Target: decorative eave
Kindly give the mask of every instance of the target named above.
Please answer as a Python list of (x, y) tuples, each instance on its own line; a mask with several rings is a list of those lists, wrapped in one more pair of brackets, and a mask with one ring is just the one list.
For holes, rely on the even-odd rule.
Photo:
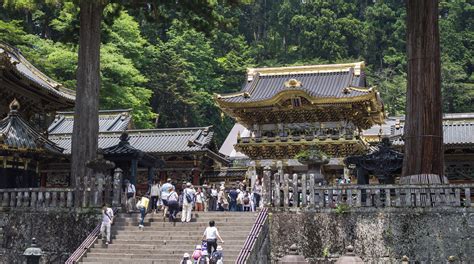
[[(363, 62), (356, 63), (269, 68), (257, 68), (249, 69), (248, 81), (240, 92), (223, 95), (215, 94), (214, 98), (217, 104), (222, 110), (240, 123), (248, 127), (254, 124), (304, 122), (309, 118), (308, 122), (324, 122), (340, 120), (352, 121), (357, 119), (354, 123), (360, 128), (364, 129), (376, 124), (382, 124), (384, 119), (384, 107), (379, 93), (375, 87), (368, 88), (363, 70), (365, 66)], [(315, 118), (315, 115), (326, 110), (330, 113)]]
[(130, 160), (135, 159), (140, 163), (145, 166), (152, 167), (158, 167), (163, 165), (161, 160), (132, 146), (130, 144), (129, 140), (130, 138), (127, 132), (123, 132), (120, 137), (120, 141), (116, 145), (106, 148), (102, 149), (103, 155), (108, 159), (119, 161), (119, 160), (123, 160), (132, 161)]
[(0, 42), (0, 84), (5, 88), (3, 91), (8, 98), (3, 98), (6, 100), (11, 100), (15, 97), (25, 105), (28, 100), (28, 107), (37, 110), (55, 111), (68, 109), (73, 107), (75, 102), (75, 91), (66, 88), (61, 84), (50, 78), (40, 71), (24, 58), (19, 50), (7, 44)]
[(312, 105), (329, 105), (333, 104), (337, 105), (342, 104), (350, 104), (358, 102), (369, 101), (373, 102), (375, 108), (376, 107), (382, 108), (383, 104), (378, 96), (380, 95), (375, 87), (370, 88), (354, 87), (350, 86), (344, 89), (349, 92), (352, 91), (357, 91), (365, 93), (364, 95), (343, 98), (329, 97), (321, 97), (311, 96), (305, 89), (294, 89), (281, 91), (271, 98), (262, 101), (242, 102), (230, 102), (222, 100), (222, 99), (240, 96), (246, 97), (250, 97), (249, 93), (242, 92), (224, 95), (214, 94), (214, 98), (221, 109), (244, 108), (253, 108), (274, 106), (281, 102), (298, 96), (306, 99), (311, 102)]
[[(333, 97), (317, 97), (309, 95), (307, 91), (301, 89), (285, 90), (277, 94), (273, 97), (267, 100), (243, 103), (242, 102), (236, 103), (222, 100), (223, 97), (219, 95), (214, 95), (214, 98), (221, 110), (239, 122), (248, 127), (252, 126), (255, 122), (254, 120), (249, 120), (248, 116), (253, 116), (253, 113), (267, 113), (272, 112), (276, 115), (284, 116), (291, 115), (295, 112), (299, 112), (306, 116), (311, 115), (316, 120), (310, 120), (323, 122), (328, 121), (335, 121), (330, 119), (318, 118), (315, 114), (320, 112), (325, 109), (332, 111), (339, 108), (343, 113), (343, 119), (347, 119), (354, 120), (354, 122), (359, 128), (366, 129), (376, 124), (383, 124), (385, 119), (384, 106), (379, 93), (376, 88), (348, 87), (344, 89), (348, 92), (355, 90), (364, 93), (363, 95), (352, 97), (337, 98)], [(299, 107), (293, 107), (284, 103), (297, 97), (305, 99), (307, 103), (303, 104)], [(225, 96), (241, 96), (237, 93)], [(279, 119), (269, 118), (274, 121)], [(266, 123), (263, 119), (261, 122)]]
[(264, 137), (259, 139), (253, 138), (240, 138), (235, 146), (235, 149), (243, 153), (252, 159), (292, 159), (300, 151), (309, 149), (313, 147), (320, 149), (331, 157), (344, 157), (348, 155), (364, 153), (368, 147), (365, 142), (357, 138), (349, 138), (341, 137), (336, 139), (330, 138), (326, 138), (322, 139), (317, 137), (313, 137), (309, 139), (302, 136), (294, 137), (291, 136), (287, 137), (278, 137), (270, 138)]
[(0, 150), (4, 153), (28, 153), (44, 155), (62, 155), (63, 149), (59, 147), (53, 142), (48, 139), (43, 135), (30, 126), (21, 117), (18, 113), (18, 109), (20, 108), (18, 101), (14, 100), (10, 105), (10, 112), (7, 117), (0, 121)]

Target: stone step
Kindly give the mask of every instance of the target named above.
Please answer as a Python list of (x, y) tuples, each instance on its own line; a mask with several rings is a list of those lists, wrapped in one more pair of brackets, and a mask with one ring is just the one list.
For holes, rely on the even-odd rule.
[[(205, 219), (203, 220), (202, 218), (196, 219), (191, 219), (190, 223), (196, 223), (209, 224), (209, 221), (214, 220), (215, 224), (224, 223), (237, 223), (244, 222), (246, 223), (255, 221), (255, 217), (244, 217), (242, 218), (229, 218), (211, 219), (213, 218)], [(138, 218), (130, 218), (126, 219), (117, 219), (114, 224), (130, 223), (134, 223), (138, 224), (141, 220)], [(145, 217), (144, 223), (169, 223), (168, 219), (162, 220), (164, 219), (158, 219), (154, 218), (150, 219)], [(179, 217), (175, 219), (177, 222), (181, 222), (181, 218)]]
[[(133, 236), (134, 235), (153, 236), (160, 237), (177, 236), (179, 237), (186, 236), (184, 237), (202, 236), (204, 229), (200, 230), (190, 230), (192, 231), (180, 230), (173, 231), (167, 230), (163, 230), (163, 229), (156, 231), (149, 228), (145, 228), (141, 230), (135, 227), (131, 229), (121, 230), (114, 230), (110, 233), (112, 237), (119, 237), (119, 235)], [(237, 236), (235, 237), (243, 236), (247, 237), (250, 230), (250, 226), (249, 228), (244, 228), (236, 230), (228, 231), (224, 233), (220, 232), (222, 235), (229, 236)]]
[[(148, 264), (162, 264), (179, 263), (182, 258), (182, 255), (178, 256), (171, 256), (166, 258), (154, 260), (146, 259), (138, 259), (136, 258), (132, 259), (110, 258), (88, 258), (81, 262), (92, 264)], [(224, 263), (235, 263), (236, 258), (226, 257), (224, 257)]]
[[(147, 241), (139, 240), (116, 240), (111, 243), (117, 245), (122, 244), (126, 244), (133, 245), (131, 244), (153, 245), (177, 245), (181, 246), (188, 245), (194, 246), (193, 245), (201, 244), (200, 239), (190, 240), (166, 240), (164, 239), (160, 240), (156, 239), (158, 240), (151, 240)], [(225, 245), (230, 246), (243, 246), (245, 240), (223, 240), (225, 241)], [(99, 242), (97, 243), (101, 243), (103, 242)]]
[[(174, 259), (178, 258), (184, 254), (184, 252), (179, 252), (172, 254), (155, 254), (158, 253), (152, 254), (131, 254), (127, 252), (128, 253), (116, 253), (112, 254), (104, 253), (87, 253), (87, 258), (95, 259), (106, 258), (133, 259), (137, 258), (138, 259), (142, 259), (159, 260), (169, 258)], [(224, 253), (226, 257), (237, 257), (238, 251), (237, 253), (226, 255), (228, 254)]]
[[(204, 230), (208, 225), (209, 227), (208, 223), (199, 223), (191, 222), (187, 223), (177, 222), (173, 223), (165, 222), (158, 223), (160, 222), (152, 222), (150, 223), (144, 222), (144, 226), (147, 227), (175, 228), (173, 227), (180, 228), (191, 228), (195, 229), (197, 228), (201, 228)], [(219, 230), (220, 228), (229, 226), (232, 227), (239, 227), (252, 225), (254, 221), (243, 221), (245, 222), (223, 223), (216, 223), (215, 225)], [(123, 222), (121, 223), (116, 223), (113, 225), (115, 228), (128, 227), (138, 226), (138, 222), (136, 223), (129, 223)]]
[(185, 252), (192, 254), (196, 246), (201, 244), (202, 235), (210, 220), (214, 220), (221, 236), (225, 240), (225, 244), (219, 243), (224, 249), (225, 263), (233, 263), (238, 256), (256, 219), (257, 213), (237, 212), (193, 212), (193, 220), (189, 223), (180, 223), (179, 214), (176, 222), (170, 222), (159, 213), (155, 214), (150, 213), (146, 216), (143, 230), (138, 228), (140, 214), (119, 214), (112, 228), (112, 244), (104, 245), (102, 240), (98, 240), (84, 257), (81, 262), (88, 263), (100, 263), (104, 264), (111, 263), (149, 264), (178, 263)]
[[(259, 214), (258, 213), (250, 212), (239, 212), (222, 214), (218, 213), (198, 213), (192, 212), (192, 218), (197, 219), (210, 219), (208, 220), (227, 218), (238, 218), (255, 217)], [(118, 214), (119, 218), (116, 218), (116, 220), (122, 219), (126, 220), (127, 219), (139, 218), (141, 214), (134, 213), (132, 214)], [(146, 213), (146, 218), (161, 219), (165, 218), (162, 213), (157, 214), (149, 213), (147, 215)], [(181, 216), (181, 212), (178, 212), (177, 215)]]
[[(117, 234), (114, 239), (117, 240), (138, 240), (145, 241), (158, 240), (156, 239), (163, 240), (171, 241), (175, 240), (182, 241), (192, 239), (194, 242), (197, 238), (198, 239), (202, 238), (202, 234), (198, 234), (194, 236), (166, 236), (146, 235), (127, 235)], [(235, 236), (225, 235), (220, 236), (226, 241), (226, 236), (228, 239), (239, 240), (246, 240), (247, 236), (245, 235)]]
[[(156, 253), (163, 254), (180, 254), (185, 253), (183, 251), (175, 248), (174, 249), (162, 248), (158, 247), (153, 249), (149, 249), (135, 248), (131, 247), (126, 249), (126, 252), (130, 254), (158, 254)], [(111, 243), (111, 245), (108, 245), (108, 248), (93, 248), (90, 253), (87, 253), (88, 256), (93, 253), (110, 254), (122, 253), (123, 254), (125, 252), (123, 248), (113, 248)], [(223, 253), (227, 256), (235, 255), (239, 253), (241, 249), (225, 249)], [(194, 248), (187, 248), (189, 252), (194, 251)]]
[[(147, 231), (162, 231), (169, 230), (175, 227), (165, 227), (149, 226), (145, 226), (145, 227), (141, 229), (137, 226), (127, 226), (125, 227), (119, 227), (113, 228), (114, 232), (139, 230)], [(217, 226), (218, 229), (220, 234), (225, 234), (226, 232), (230, 232), (238, 230), (246, 230), (250, 231), (251, 227), (252, 226), (245, 225), (241, 225), (239, 226)], [(198, 231), (202, 233), (204, 232), (205, 228), (205, 227), (182, 226), (182, 227), (176, 229), (176, 231), (188, 231), (186, 232), (194, 231)]]

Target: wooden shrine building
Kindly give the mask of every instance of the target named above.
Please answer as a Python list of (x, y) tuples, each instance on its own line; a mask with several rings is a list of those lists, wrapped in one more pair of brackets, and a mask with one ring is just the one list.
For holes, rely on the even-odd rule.
[(24, 58), (19, 50), (4, 43), (0, 43), (0, 118), (6, 116), (9, 111), (8, 106), (15, 98), (21, 106), (20, 113), (25, 120), (29, 122), (31, 121), (31, 125), (44, 130), (51, 122), (55, 112), (61, 110), (71, 109), (74, 105), (75, 97), (75, 91), (66, 88), (61, 84), (53, 80), (40, 71)]
[(342, 158), (348, 155), (365, 152), (367, 145), (360, 137), (360, 131), (384, 122), (384, 107), (379, 94), (375, 88), (369, 88), (366, 81), (363, 62), (356, 63), (270, 68), (256, 68), (248, 69), (246, 83), (241, 91), (237, 93), (222, 95), (216, 95), (215, 99), (221, 109), (245, 127), (245, 134), (238, 133), (235, 149), (256, 162), (256, 166), (260, 168), (267, 165), (275, 166), (276, 161), (283, 161), (286, 172), (291, 173), (296, 170), (304, 170), (306, 167), (295, 160), (295, 155), (301, 151), (315, 147), (323, 151), (331, 157), (331, 163), (325, 166), (326, 171), (331, 171), (336, 174), (343, 174)]
[[(201, 184), (207, 181), (206, 175), (213, 175), (213, 171), (227, 165), (227, 160), (214, 151), (212, 127), (153, 129), (134, 129), (133, 123), (131, 119), (131, 109), (123, 110), (107, 110), (99, 112), (99, 148), (103, 149), (105, 158), (112, 161), (124, 171), (124, 177), (137, 185), (138, 189), (145, 190), (151, 180), (165, 180), (170, 176), (175, 182), (190, 181), (197, 185)], [(74, 120), (73, 112), (59, 112), (48, 130), (49, 139), (64, 149), (64, 154), (71, 155), (71, 145), (72, 129)], [(69, 160), (65, 162), (51, 163), (43, 171), (47, 176), (48, 186), (59, 186), (66, 185), (70, 172), (70, 165)]]
[(45, 75), (24, 58), (20, 51), (15, 48), (0, 42), (0, 153), (0, 188), (36, 187), (42, 184), (40, 173), (41, 169), (53, 160), (63, 160), (63, 149), (48, 139), (45, 132), (56, 111), (70, 108), (74, 105), (75, 93)]
[(15, 98), (9, 106), (10, 111), (4, 119), (0, 121), (0, 188), (9, 188), (36, 187), (40, 185), (40, 178), (37, 176), (41, 166), (53, 159), (61, 158), (63, 150), (45, 136), (29, 125), (19, 114), (20, 104)]

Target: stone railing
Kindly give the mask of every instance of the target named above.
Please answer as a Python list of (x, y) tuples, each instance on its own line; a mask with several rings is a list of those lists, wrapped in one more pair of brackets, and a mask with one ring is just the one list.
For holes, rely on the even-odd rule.
[(456, 207), (470, 207), (473, 205), (472, 200), (472, 194), (474, 190), (474, 184), (421, 185), (349, 185), (351, 184), (332, 186), (315, 186), (314, 175), (298, 174), (289, 175), (285, 173), (281, 178), (278, 173), (271, 175), (268, 171), (264, 171), (264, 202), (267, 207), (286, 208), (341, 208), (342, 211), (346, 207), (439, 207), (443, 206)]
[(66, 188), (24, 188), (20, 189), (0, 189), (0, 206), (3, 208), (46, 208), (53, 207), (66, 208), (74, 206), (74, 189)]

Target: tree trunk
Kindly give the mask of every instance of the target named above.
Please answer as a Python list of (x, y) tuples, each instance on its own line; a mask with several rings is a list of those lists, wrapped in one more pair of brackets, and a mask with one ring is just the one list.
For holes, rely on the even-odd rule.
[(444, 162), (443, 153), (442, 108), (440, 66), (440, 55), (438, 21), (438, 0), (407, 0), (407, 37), (408, 71), (406, 121), (404, 129), (405, 151), (402, 176), (399, 182), (405, 184), (427, 184), (446, 183), (447, 179), (443, 175)]
[(90, 181), (92, 174), (92, 170), (86, 167), (86, 162), (96, 158), (98, 143), (98, 113), (99, 99), (100, 77), (100, 28), (103, 6), (100, 1), (92, 1), (82, 0), (80, 3), (80, 32), (77, 77), (77, 84), (73, 131), (72, 140), (72, 162), (71, 173), (72, 181), (77, 190), (76, 193), (76, 205), (80, 205), (81, 199), (79, 189), (89, 187)]

